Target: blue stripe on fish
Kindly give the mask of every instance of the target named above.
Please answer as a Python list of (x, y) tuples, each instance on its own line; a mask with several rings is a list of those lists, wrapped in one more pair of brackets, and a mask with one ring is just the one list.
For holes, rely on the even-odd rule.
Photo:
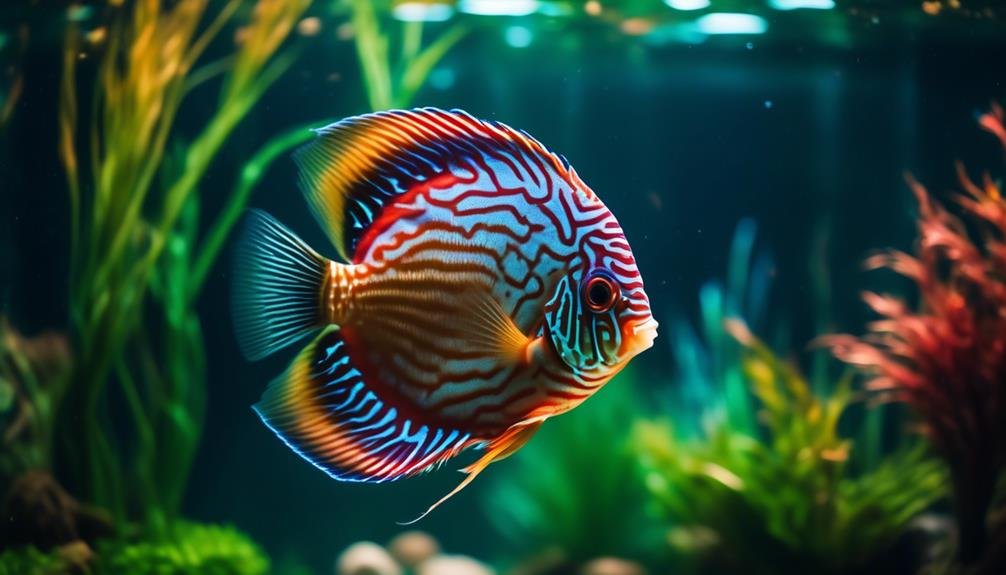
[(331, 327), (323, 333), (296, 358), (286, 373), (271, 384), (254, 408), (265, 424), (299, 455), (334, 478), (345, 481), (370, 482), (385, 482), (424, 471), (466, 447), (471, 436), (458, 430), (416, 422), (401, 415), (401, 410), (391, 405), (369, 389), (360, 372), (352, 363), (347, 345), (338, 328)]

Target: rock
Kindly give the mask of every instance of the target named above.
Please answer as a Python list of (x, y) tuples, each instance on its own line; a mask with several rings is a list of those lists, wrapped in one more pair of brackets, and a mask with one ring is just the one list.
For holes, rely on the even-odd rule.
[(469, 557), (458, 555), (438, 555), (428, 559), (420, 564), (415, 571), (416, 575), (495, 575), (495, 571), (483, 563)]
[(580, 575), (646, 575), (645, 569), (640, 565), (634, 562), (612, 557), (603, 557), (591, 561), (583, 565), (580, 571)]
[(335, 571), (336, 575), (402, 575), (402, 568), (386, 550), (378, 544), (370, 542), (358, 542), (345, 549), (339, 556), (336, 561)]
[(440, 546), (436, 539), (423, 531), (406, 531), (393, 538), (388, 545), (388, 549), (393, 557), (401, 564), (409, 569), (414, 569), (424, 561), (440, 553)]

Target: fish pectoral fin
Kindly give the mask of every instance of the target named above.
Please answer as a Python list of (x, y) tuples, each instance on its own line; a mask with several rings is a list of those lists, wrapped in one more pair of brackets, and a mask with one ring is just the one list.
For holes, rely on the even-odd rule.
[(513, 362), (522, 362), (526, 360), (528, 347), (532, 339), (523, 333), (501, 306), (488, 287), (480, 287), (467, 291), (461, 298), (465, 307), (470, 313), (463, 314), (458, 319), (456, 328), (472, 346), (476, 350)]
[(469, 485), (489, 464), (506, 458), (522, 447), (535, 433), (547, 417), (540, 417), (516, 423), (499, 436), (488, 443), (485, 449), (485, 453), (475, 462), (461, 470), (467, 477), (455, 488), (432, 505), (422, 514), (411, 521), (398, 524), (405, 526), (413, 524), (421, 520), (435, 509)]

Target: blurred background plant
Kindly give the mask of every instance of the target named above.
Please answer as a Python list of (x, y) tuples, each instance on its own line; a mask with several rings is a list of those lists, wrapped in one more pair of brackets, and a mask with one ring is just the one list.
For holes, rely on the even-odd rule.
[[(205, 360), (199, 322), (193, 306), (206, 276), (192, 276), (195, 257), (215, 259), (218, 251), (199, 245), (200, 180), (237, 125), (295, 60), (296, 48), (283, 44), (311, 0), (230, 1), (212, 4), (206, 0), (142, 0), (108, 8), (107, 25), (84, 33), (71, 23), (67, 33), (60, 104), (60, 154), (67, 176), (71, 210), (70, 324), (75, 358), (57, 444), (63, 473), (73, 491), (87, 501), (109, 509), (120, 523), (126, 519), (138, 520), (153, 532), (163, 532), (177, 513), (200, 434), (205, 403)], [(219, 104), (191, 142), (172, 128), (184, 98), (213, 78), (220, 78)], [(205, 50), (226, 26), (239, 25), (236, 48), (220, 59), (204, 63)], [(84, 40), (101, 43), (99, 62), (93, 78), (78, 78), (78, 71), (92, 72), (78, 63)], [(175, 165), (166, 165), (166, 149), (182, 150)], [(89, 113), (78, 119), (82, 101)], [(92, 99), (82, 96), (93, 85)]]
[(750, 219), (742, 219), (736, 226), (730, 247), (725, 280), (714, 279), (705, 283), (699, 290), (698, 318), (695, 325), (684, 312), (673, 314), (670, 323), (669, 344), (675, 367), (673, 382), (664, 396), (675, 413), (675, 429), (685, 436), (698, 436), (709, 418), (719, 418), (732, 429), (752, 434), (757, 424), (740, 359), (743, 349), (726, 331), (726, 318), (742, 318), (757, 330), (766, 320), (768, 301), (774, 270), (773, 258), (767, 250), (757, 248), (757, 223)]
[[(47, 475), (31, 476), (61, 503), (63, 528), (53, 545), (80, 537), (75, 521), (80, 509), (107, 509), (121, 538), (100, 543), (101, 552), (129, 561), (167, 566), (174, 558), (193, 556), (183, 539), (200, 527), (180, 522), (179, 509), (200, 436), (205, 409), (206, 358), (196, 302), (254, 188), (273, 161), (314, 135), (308, 128), (328, 122), (298, 126), (271, 139), (245, 162), (229, 195), (208, 201), (199, 184), (230, 137), (267, 91), (293, 64), (302, 46), (288, 37), (318, 35), (321, 20), (306, 14), (312, 0), (178, 0), (140, 0), (103, 7), (74, 6), (68, 16), (59, 104), (59, 154), (66, 173), (70, 204), (70, 344), (56, 336), (43, 336), (29, 352), (47, 346), (64, 352), (58, 377), (50, 364), (35, 366), (26, 355), (26, 341), (5, 325), (0, 378), (0, 414), (6, 446), (1, 460), (4, 488), (27, 469), (53, 467), (82, 505)], [(437, 62), (467, 33), (467, 25), (458, 22), (424, 43), (422, 21), (391, 22), (390, 8), (365, 2), (325, 2), (336, 17), (346, 17), (356, 44), (370, 108), (407, 107)], [(7, 119), (20, 90), (19, 74), (3, 84), (2, 119)], [(182, 104), (201, 96), (216, 83), (219, 100), (207, 110), (190, 111)], [(206, 114), (202, 127), (192, 135), (176, 128), (179, 115)], [(18, 40), (3, 35), (4, 58), (17, 55)], [(19, 501), (29, 521), (38, 510), (35, 500)], [(204, 205), (221, 206), (215, 214), (202, 214)], [(224, 33), (233, 29), (233, 48)]]
[(67, 572), (71, 566), (69, 562), (55, 553), (46, 553), (30, 546), (7, 550), (0, 553), (0, 573), (7, 575), (57, 575)]
[[(732, 322), (729, 330), (746, 348), (741, 361), (751, 395), (760, 405), (756, 415), (762, 428), (755, 436), (722, 424), (712, 424), (700, 438), (683, 439), (670, 421), (640, 422), (635, 436), (646, 475), (646, 484), (658, 507), (671, 526), (666, 538), (675, 552), (692, 561), (699, 572), (738, 573), (852, 573), (879, 563), (911, 521), (943, 495), (944, 470), (918, 446), (895, 453), (873, 469), (858, 475), (851, 474), (848, 463), (853, 442), (840, 436), (837, 427), (852, 398), (848, 381), (839, 382), (827, 397), (814, 396), (807, 381), (748, 331), (742, 322)], [(913, 573), (918, 563), (899, 564), (904, 573)]]
[(517, 563), (521, 573), (573, 573), (592, 560), (608, 556), (645, 562), (660, 536), (644, 513), (646, 494), (638, 478), (635, 455), (629, 443), (632, 422), (646, 403), (635, 371), (629, 367), (597, 393), (597, 397), (569, 413), (548, 422), (525, 447), (511, 457), (494, 482), (486, 503), (487, 517), (497, 535), (504, 543), (510, 563)]
[[(922, 422), (923, 432), (950, 467), (954, 508), (959, 532), (958, 557), (962, 565), (980, 565), (988, 574), (1006, 569), (1006, 523), (1000, 516), (997, 535), (989, 535), (990, 513), (1006, 464), (1006, 204), (999, 184), (986, 172), (979, 184), (974, 182), (961, 164), (956, 167), (962, 192), (951, 197), (963, 216), (954, 215), (936, 201), (922, 185), (909, 176), (907, 181), (919, 205), (915, 254), (890, 250), (867, 259), (867, 269), (887, 268), (911, 280), (917, 286), (919, 302), (915, 307), (896, 296), (866, 292), (863, 300), (881, 318), (868, 325), (868, 334), (861, 338), (845, 335), (826, 338), (837, 357), (866, 371), (866, 387), (884, 399), (906, 403)], [(1006, 151), (1003, 108), (993, 104), (992, 110), (979, 118), (980, 125), (999, 139)]]
[(239, 531), (229, 526), (205, 525), (179, 521), (161, 536), (132, 540), (128, 537), (102, 540), (97, 546), (96, 552), (81, 544), (63, 546), (51, 551), (42, 551), (32, 546), (13, 548), (0, 553), (0, 575), (59, 575), (67, 573), (92, 573), (96, 575), (132, 575), (149, 573), (166, 574), (196, 573), (218, 575), (262, 575), (269, 572), (269, 561), (260, 548)]
[(231, 526), (207, 525), (180, 521), (173, 524), (165, 537), (132, 541), (128, 539), (110, 540), (99, 546), (97, 554), (99, 558), (94, 571), (100, 575), (130, 575), (138, 573), (200, 573), (226, 575), (262, 575), (270, 572), (270, 561), (262, 550), (244, 534)]
[[(408, 9), (418, 11), (416, 17), (396, 21), (391, 18), (395, 1), (339, 0), (332, 4), (336, 17), (347, 19), (354, 43), (369, 111), (411, 107), (418, 91), (426, 82), (434, 68), (454, 46), (468, 34), (471, 25), (457, 21), (438, 31), (424, 43), (425, 22), (422, 11), (443, 9), (445, 5), (437, 3), (408, 2)], [(320, 128), (337, 120), (333, 118), (301, 125), (274, 136), (261, 147), (243, 167), (231, 201), (211, 227), (205, 244), (212, 254), (218, 253), (246, 206), (252, 192), (274, 162), (314, 137), (313, 128)], [(215, 258), (204, 256), (197, 262), (194, 274), (195, 278), (204, 278)]]
[[(675, 320), (672, 352), (678, 369), (677, 381), (669, 387), (664, 417), (637, 423), (633, 437), (653, 509), (664, 522), (670, 561), (697, 572), (726, 573), (757, 573), (854, 572), (870, 562), (877, 564), (905, 531), (908, 523), (942, 497), (943, 470), (920, 446), (904, 448), (884, 459), (879, 456), (883, 412), (874, 409), (860, 418), (855, 441), (839, 434), (839, 422), (852, 408), (853, 396), (848, 379), (810, 382), (751, 333), (746, 319), (762, 325), (773, 270), (770, 256), (755, 250), (756, 225), (746, 219), (738, 225), (730, 252), (727, 283), (709, 282), (700, 291), (700, 329), (692, 329), (684, 318)], [(828, 377), (828, 370), (814, 369), (819, 380)], [(853, 459), (854, 446), (868, 455)], [(786, 332), (777, 329), (778, 339), (786, 343)], [(911, 563), (902, 562), (905, 572), (912, 572)]]
[(420, 15), (393, 23), (387, 18), (397, 10), (427, 11), (427, 18), (431, 11), (450, 9), (448, 4), (433, 2), (408, 2), (348, 0), (347, 4), (354, 33), (354, 39), (370, 110), (382, 110), (409, 106), (435, 66), (469, 31), (469, 24), (463, 21), (451, 23), (424, 46), (423, 42), (424, 22)]
[(53, 332), (44, 333), (28, 339), (13, 329), (4, 318), (0, 318), (0, 439), (0, 493), (6, 493), (12, 479), (31, 469), (48, 469), (51, 464), (51, 445), (56, 407), (64, 393), (70, 368), (70, 350), (65, 337)]
[(21, 25), (15, 30), (0, 28), (0, 132), (7, 125), (13, 114), (23, 90), (23, 73), (21, 61), (28, 42), (29, 31), (27, 26)]
[[(884, 410), (856, 413), (853, 439), (839, 434), (839, 421), (854, 409), (850, 379), (810, 382), (751, 333), (742, 316), (763, 323), (773, 270), (772, 257), (756, 248), (757, 225), (751, 220), (739, 222), (731, 247), (726, 282), (712, 281), (701, 287), (698, 330), (682, 317), (672, 321), (672, 351), (677, 368), (674, 380), (659, 391), (664, 400), (654, 402), (638, 389), (636, 372), (628, 371), (599, 393), (604, 397), (552, 423), (512, 461), (487, 498), (489, 519), (517, 557), (520, 573), (572, 573), (592, 559), (608, 556), (637, 560), (648, 566), (706, 573), (850, 573), (879, 563), (909, 574), (925, 560), (922, 549), (903, 537), (912, 521), (944, 496), (944, 469), (921, 445), (904, 446), (886, 457), (880, 441)], [(663, 417), (646, 419), (649, 405), (660, 405)]]

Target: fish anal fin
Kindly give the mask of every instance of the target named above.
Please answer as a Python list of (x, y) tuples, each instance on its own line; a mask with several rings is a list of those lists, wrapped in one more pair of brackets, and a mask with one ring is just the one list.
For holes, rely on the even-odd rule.
[(462, 430), (415, 419), (406, 414), (412, 410), (368, 381), (353, 360), (350, 345), (339, 328), (332, 326), (323, 332), (298, 355), (286, 372), (270, 385), (255, 409), (265, 424), (299, 455), (337, 480), (363, 482), (385, 482), (420, 473), (453, 456), (472, 444), (471, 435)]
[(540, 418), (534, 420), (521, 422), (512, 426), (499, 437), (495, 439), (488, 445), (486, 454), (474, 463), (463, 469), (463, 472), (470, 474), (480, 472), (490, 463), (503, 460), (511, 455), (525, 445), (538, 430), (545, 419)]
[(485, 448), (485, 453), (475, 462), (461, 470), (466, 476), (464, 480), (451, 491), (432, 505), (418, 517), (408, 522), (399, 524), (404, 526), (414, 524), (422, 519), (442, 504), (465, 488), (484, 470), (492, 463), (506, 458), (521, 448), (537, 431), (546, 418), (541, 417), (523, 421), (512, 426), (499, 436), (488, 443)]

